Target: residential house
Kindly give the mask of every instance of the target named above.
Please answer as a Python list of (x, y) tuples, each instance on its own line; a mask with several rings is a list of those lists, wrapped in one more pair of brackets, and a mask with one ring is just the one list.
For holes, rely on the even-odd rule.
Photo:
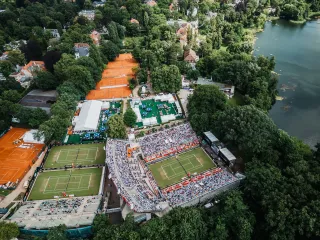
[(83, 16), (89, 20), (92, 20), (90, 21), (94, 20), (95, 16), (95, 11), (93, 10), (83, 10), (78, 13), (79, 16)]
[(4, 50), (8, 51), (15, 50), (19, 49), (22, 45), (27, 44), (27, 41), (25, 40), (18, 40), (16, 41), (11, 41), (10, 43), (6, 44), (3, 46)]
[(7, 60), (8, 57), (8, 53), (10, 52), (7, 51), (5, 52), (0, 56), (0, 60)]
[(74, 44), (75, 58), (78, 59), (80, 57), (88, 57), (89, 55), (89, 51), (90, 47), (89, 44), (85, 43), (76, 43)]
[(196, 53), (196, 52), (191, 49), (187, 50), (184, 53), (184, 61), (185, 61), (191, 64), (195, 64), (198, 60), (199, 62), (199, 57)]
[(216, 17), (217, 16), (217, 12), (215, 12), (209, 11), (206, 15), (207, 20), (209, 20)]
[(198, 21), (189, 22), (182, 20), (172, 21), (174, 20), (170, 20), (166, 22), (169, 25), (178, 25), (179, 27), (179, 28), (176, 33), (178, 38), (179, 38), (181, 47), (186, 46), (188, 43), (187, 34), (188, 36), (188, 31), (192, 31), (192, 35), (195, 36), (198, 34)]
[(157, 3), (153, 0), (148, 0), (146, 3), (148, 6), (153, 7), (157, 5)]
[(135, 24), (139, 24), (139, 21), (133, 18), (131, 18), (130, 22)]
[(95, 30), (91, 32), (90, 37), (95, 45), (99, 46), (101, 40), (101, 36), (100, 33)]
[(6, 79), (3, 74), (4, 73), (0, 73), (0, 81), (5, 81)]
[(26, 65), (24, 66), (17, 72), (10, 74), (10, 77), (12, 77), (21, 84), (22, 87), (28, 87), (30, 84), (30, 80), (32, 80), (36, 75), (38, 71), (42, 71), (45, 70), (45, 65), (43, 61), (31, 61)]
[(199, 77), (197, 81), (196, 80), (196, 84), (201, 85), (214, 85), (218, 87), (220, 91), (224, 93), (227, 97), (229, 99), (233, 97), (235, 92), (235, 86), (234, 86), (230, 84), (217, 82), (213, 82), (212, 78), (210, 79)]
[(97, 8), (98, 7), (103, 7), (106, 1), (104, 0), (100, 1), (95, 1), (92, 3), (93, 7)]
[(58, 30), (59, 29), (48, 29), (44, 28), (44, 31), (49, 31), (51, 34), (53, 38), (60, 39), (60, 34)]

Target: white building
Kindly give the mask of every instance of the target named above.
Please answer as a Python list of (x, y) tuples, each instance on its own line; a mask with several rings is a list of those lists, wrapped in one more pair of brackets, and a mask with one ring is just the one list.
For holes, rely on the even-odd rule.
[(95, 132), (98, 128), (99, 121), (101, 109), (102, 107), (102, 103), (101, 101), (91, 100), (93, 101), (88, 101), (83, 103), (80, 112), (79, 116), (74, 118), (73, 120), (73, 124), (75, 124), (74, 131), (75, 133), (86, 132)]
[(83, 16), (89, 20), (92, 20), (90, 21), (94, 20), (95, 16), (95, 11), (93, 10), (83, 10), (78, 13), (79, 16)]

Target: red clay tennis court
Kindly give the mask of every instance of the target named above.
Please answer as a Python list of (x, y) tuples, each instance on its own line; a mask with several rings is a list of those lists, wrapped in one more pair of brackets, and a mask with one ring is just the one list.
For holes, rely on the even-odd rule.
[(132, 68), (137, 67), (138, 63), (134, 59), (131, 54), (121, 54), (112, 62), (108, 63), (107, 68), (103, 71), (102, 75), (102, 79), (96, 85), (96, 89), (89, 92), (86, 98), (88, 100), (109, 99), (118, 98), (122, 98), (130, 96), (131, 92), (128, 85), (128, 79), (132, 78), (134, 75)]
[(109, 88), (97, 90), (94, 90), (90, 91), (86, 98), (88, 100), (107, 99), (118, 98), (122, 98), (130, 96), (131, 92), (131, 90), (127, 87), (119, 87), (115, 88)]
[(0, 184), (6, 184), (8, 181), (13, 182), (20, 181), (28, 171), (33, 164), (32, 161), (37, 159), (38, 155), (41, 151), (44, 145), (44, 144), (27, 143), (23, 142), (22, 137), (30, 129), (16, 128), (11, 128), (5, 135), (0, 138)]

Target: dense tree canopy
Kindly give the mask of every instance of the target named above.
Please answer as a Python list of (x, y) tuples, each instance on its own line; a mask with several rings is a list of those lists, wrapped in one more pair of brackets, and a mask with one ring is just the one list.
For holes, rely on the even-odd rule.
[(134, 127), (135, 123), (136, 123), (137, 117), (135, 113), (132, 109), (131, 107), (127, 109), (124, 115), (123, 119), (125, 124), (130, 127)]
[(151, 80), (153, 88), (153, 89), (156, 93), (163, 92), (168, 92), (172, 93), (176, 92), (180, 89), (182, 85), (181, 81), (181, 77), (179, 69), (177, 66), (173, 65), (165, 66), (167, 65), (162, 65), (161, 67), (157, 67), (152, 73), (151, 76)]
[(127, 137), (126, 134), (126, 129), (124, 123), (123, 116), (119, 115), (114, 115), (108, 120), (107, 125), (107, 133), (108, 137), (113, 138), (125, 139)]

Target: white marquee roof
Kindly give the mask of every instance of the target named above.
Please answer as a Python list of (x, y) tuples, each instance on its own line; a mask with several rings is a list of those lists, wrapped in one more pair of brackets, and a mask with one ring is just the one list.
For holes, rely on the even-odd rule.
[(88, 101), (84, 103), (83, 104), (79, 115), (79, 119), (76, 123), (76, 125), (74, 129), (74, 131), (83, 131), (96, 130), (98, 125), (100, 113), (102, 105), (102, 101), (91, 100), (93, 101)]
[(42, 144), (44, 143), (44, 139), (43, 135), (39, 141), (34, 138), (34, 134), (38, 132), (38, 130), (33, 129), (25, 133), (23, 137), (23, 141), (26, 143), (31, 143)]

